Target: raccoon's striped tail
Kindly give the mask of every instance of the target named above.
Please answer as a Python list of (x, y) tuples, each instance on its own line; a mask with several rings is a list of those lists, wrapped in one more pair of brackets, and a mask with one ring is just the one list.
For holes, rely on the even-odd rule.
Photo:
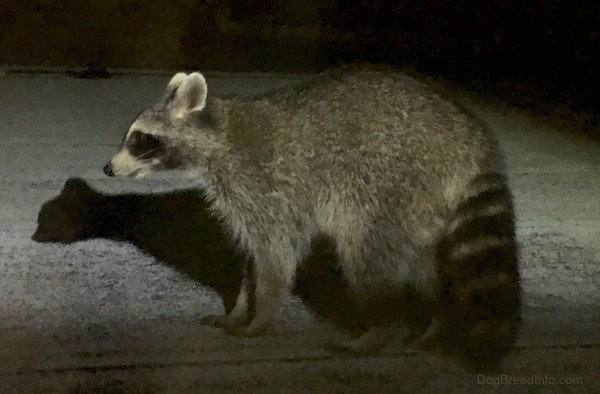
[(455, 215), (439, 245), (437, 260), (438, 276), (440, 280), (440, 302), (437, 314), (440, 325), (438, 345), (444, 350), (458, 356), (470, 366), (479, 370), (494, 368), (514, 346), (520, 325), (521, 295), (518, 267), (518, 252), (515, 236), (515, 228), (512, 198), (505, 176), (495, 172), (479, 176), (470, 183), (468, 192), (458, 206)]

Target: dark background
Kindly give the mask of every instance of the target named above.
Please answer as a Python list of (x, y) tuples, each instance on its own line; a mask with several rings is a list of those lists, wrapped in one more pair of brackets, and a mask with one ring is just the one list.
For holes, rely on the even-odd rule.
[(440, 76), (474, 90), (489, 92), (512, 104), (546, 114), (569, 112), (584, 114), (586, 121), (582, 126), (589, 135), (597, 133), (599, 106), (595, 102), (599, 87), (600, 31), (600, 1), (514, 0), (493, 0), (477, 2), (441, 0), (373, 1), (359, 0), (269, 0), (139, 1), (117, 0), (91, 1), (16, 1), (0, 0), (0, 65), (18, 66), (118, 68), (153, 69), (198, 69), (204, 71), (264, 71), (313, 72), (336, 66), (354, 64), (385, 64)]

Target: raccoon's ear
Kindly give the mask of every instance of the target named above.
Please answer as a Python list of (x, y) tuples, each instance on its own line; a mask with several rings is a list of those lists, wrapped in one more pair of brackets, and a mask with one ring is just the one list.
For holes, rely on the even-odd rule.
[(207, 92), (207, 84), (205, 79), (202, 74), (196, 72), (189, 75), (183, 79), (176, 91), (173, 100), (169, 105), (169, 110), (172, 118), (182, 119), (186, 117), (192, 112), (201, 110), (206, 106)]
[(167, 86), (166, 89), (167, 94), (170, 94), (180, 86), (183, 81), (187, 76), (187, 74), (183, 72), (179, 72), (172, 77)]

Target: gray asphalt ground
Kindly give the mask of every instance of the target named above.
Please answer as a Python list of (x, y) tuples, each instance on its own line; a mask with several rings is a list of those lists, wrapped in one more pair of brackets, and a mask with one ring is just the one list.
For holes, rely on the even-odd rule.
[[(501, 371), (492, 375), (471, 374), (450, 358), (403, 348), (400, 343), (392, 343), (380, 357), (347, 357), (326, 352), (322, 342), (342, 335), (331, 326), (316, 322), (294, 298), (281, 311), (273, 335), (254, 339), (236, 339), (199, 324), (201, 316), (222, 312), (222, 305), (215, 293), (126, 244), (97, 239), (68, 245), (34, 243), (31, 238), (41, 204), (58, 194), (68, 176), (82, 177), (99, 190), (112, 193), (168, 191), (190, 185), (168, 175), (144, 180), (108, 179), (101, 170), (121, 139), (122, 135), (139, 110), (159, 97), (169, 76), (118, 76), (105, 80), (83, 80), (57, 76), (4, 73), (0, 81), (0, 392), (218, 392), (231, 390), (253, 392), (561, 392), (600, 392), (600, 243), (600, 143), (592, 142), (565, 128), (482, 99), (456, 91), (455, 98), (479, 116), (496, 133), (507, 154), (518, 219), (518, 235), (521, 246), (521, 270), (525, 295), (524, 322), (517, 350), (505, 360)], [(240, 93), (247, 94), (290, 83), (293, 77), (222, 75), (208, 78), (210, 91), (216, 94)]]

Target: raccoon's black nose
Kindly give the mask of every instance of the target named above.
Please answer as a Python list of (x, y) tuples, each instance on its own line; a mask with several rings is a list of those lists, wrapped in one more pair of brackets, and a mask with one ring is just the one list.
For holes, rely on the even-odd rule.
[(103, 169), (103, 171), (106, 175), (111, 177), (115, 175), (114, 174), (112, 168), (112, 167), (109, 162), (109, 164), (105, 165)]

